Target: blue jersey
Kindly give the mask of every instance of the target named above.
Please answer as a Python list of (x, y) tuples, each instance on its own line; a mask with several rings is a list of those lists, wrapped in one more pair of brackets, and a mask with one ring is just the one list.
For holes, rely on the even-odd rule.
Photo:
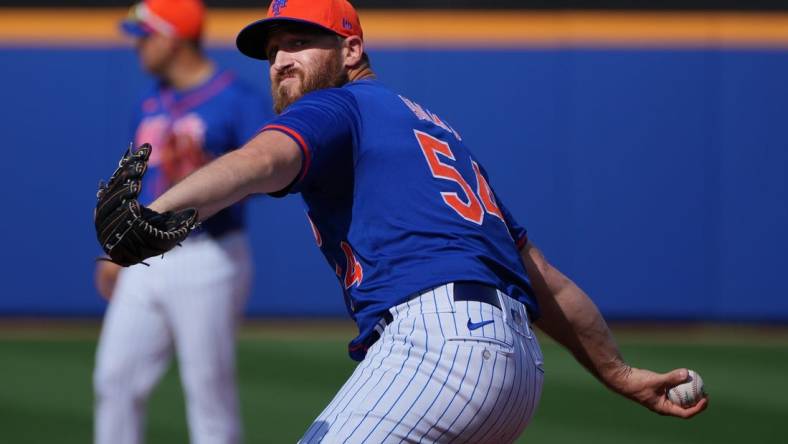
[(518, 250), (526, 243), (526, 231), (516, 223), (490, 187), (486, 173), (450, 125), (416, 103), (389, 90), (373, 79), (351, 82), (342, 88), (324, 89), (305, 95), (263, 129), (281, 131), (297, 142), (303, 152), (302, 168), (296, 180), (286, 191), (302, 194), (318, 245), (340, 281), (348, 311), (358, 325), (359, 335), (349, 344), (351, 358), (362, 360), (374, 330), (389, 308), (404, 302), (413, 294), (450, 282), (474, 281), (492, 285), (524, 303), (533, 316), (537, 317), (537, 306)]
[[(201, 85), (186, 91), (176, 91), (159, 83), (141, 102), (141, 107), (134, 123), (134, 141), (137, 146), (147, 142), (153, 146), (149, 164), (149, 169), (143, 179), (141, 201), (145, 204), (150, 203), (174, 184), (212, 159), (241, 146), (259, 131), (272, 116), (270, 98), (241, 83), (229, 71), (219, 71)], [(215, 236), (244, 227), (243, 203), (239, 203), (224, 209), (203, 223), (201, 229)]]

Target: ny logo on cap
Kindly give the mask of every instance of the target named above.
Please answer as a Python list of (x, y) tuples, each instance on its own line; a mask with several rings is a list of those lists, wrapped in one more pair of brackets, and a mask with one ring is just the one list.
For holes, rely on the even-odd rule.
[(274, 0), (272, 7), (273, 16), (279, 16), (281, 13), (281, 9), (285, 8), (287, 5), (287, 0)]
[(342, 25), (344, 29), (348, 30), (352, 30), (352, 26), (351, 22), (346, 18), (343, 18), (342, 21)]

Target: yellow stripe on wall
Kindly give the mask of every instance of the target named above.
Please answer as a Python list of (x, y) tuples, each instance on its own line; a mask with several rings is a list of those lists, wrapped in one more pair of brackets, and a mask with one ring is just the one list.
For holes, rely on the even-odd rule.
[[(618, 47), (719, 47), (788, 48), (788, 13), (679, 12), (503, 11), (403, 11), (369, 10), (359, 12), (367, 43), (372, 47), (458, 47)], [(117, 23), (127, 14), (125, 9), (11, 9), (0, 9), (0, 44), (56, 46), (110, 46), (129, 43), (118, 31)], [(206, 27), (206, 40), (209, 45), (232, 46), (241, 27), (265, 15), (263, 9), (210, 10)]]

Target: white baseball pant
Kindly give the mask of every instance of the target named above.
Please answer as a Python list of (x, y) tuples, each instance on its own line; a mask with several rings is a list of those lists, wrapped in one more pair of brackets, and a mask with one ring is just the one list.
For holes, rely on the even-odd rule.
[(183, 244), (165, 255), (147, 260), (150, 266), (138, 265), (122, 270), (105, 317), (99, 342), (94, 373), (95, 409), (94, 439), (97, 444), (135, 444), (143, 442), (146, 404), (150, 392), (168, 367), (174, 351), (177, 355), (185, 399), (191, 442), (198, 444), (216, 444), (237, 443), (242, 439), (235, 376), (235, 336), (237, 324), (248, 296), (251, 278), (251, 262), (246, 235), (235, 231), (216, 240), (205, 234), (188, 238)]
[(533, 415), (541, 395), (543, 380), (543, 360), (539, 344), (531, 329), (525, 308), (521, 303), (498, 291), (497, 296), (501, 308), (477, 301), (455, 300), (453, 283), (424, 292), (407, 302), (390, 309), (393, 319), (339, 392), (306, 432), (299, 443), (377, 443), (511, 443), (520, 435)]

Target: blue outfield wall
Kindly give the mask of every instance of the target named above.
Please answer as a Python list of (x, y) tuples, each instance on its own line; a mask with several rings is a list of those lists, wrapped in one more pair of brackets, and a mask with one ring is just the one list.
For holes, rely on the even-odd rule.
[[(788, 281), (784, 277), (788, 244), (788, 122), (784, 110), (788, 101), (788, 52), (761, 50), (384, 50), (372, 51), (373, 63), (382, 80), (443, 117), (459, 130), (490, 172), (494, 188), (550, 259), (588, 291), (608, 317), (623, 319), (686, 319), (788, 322)], [(93, 233), (92, 212), (97, 181), (109, 174), (128, 141), (128, 124), (135, 99), (148, 83), (130, 49), (0, 49), (0, 96), (3, 102), (1, 127), (4, 159), (0, 164), (2, 271), (0, 315), (99, 316), (106, 306), (93, 289), (92, 273), (98, 249)], [(268, 316), (331, 316), (345, 313), (336, 279), (316, 248), (299, 197), (283, 199), (255, 198), (249, 215), (257, 272), (248, 314)], [(244, 58), (231, 49), (212, 49), (210, 55), (261, 88), (267, 88), (267, 65)]]

